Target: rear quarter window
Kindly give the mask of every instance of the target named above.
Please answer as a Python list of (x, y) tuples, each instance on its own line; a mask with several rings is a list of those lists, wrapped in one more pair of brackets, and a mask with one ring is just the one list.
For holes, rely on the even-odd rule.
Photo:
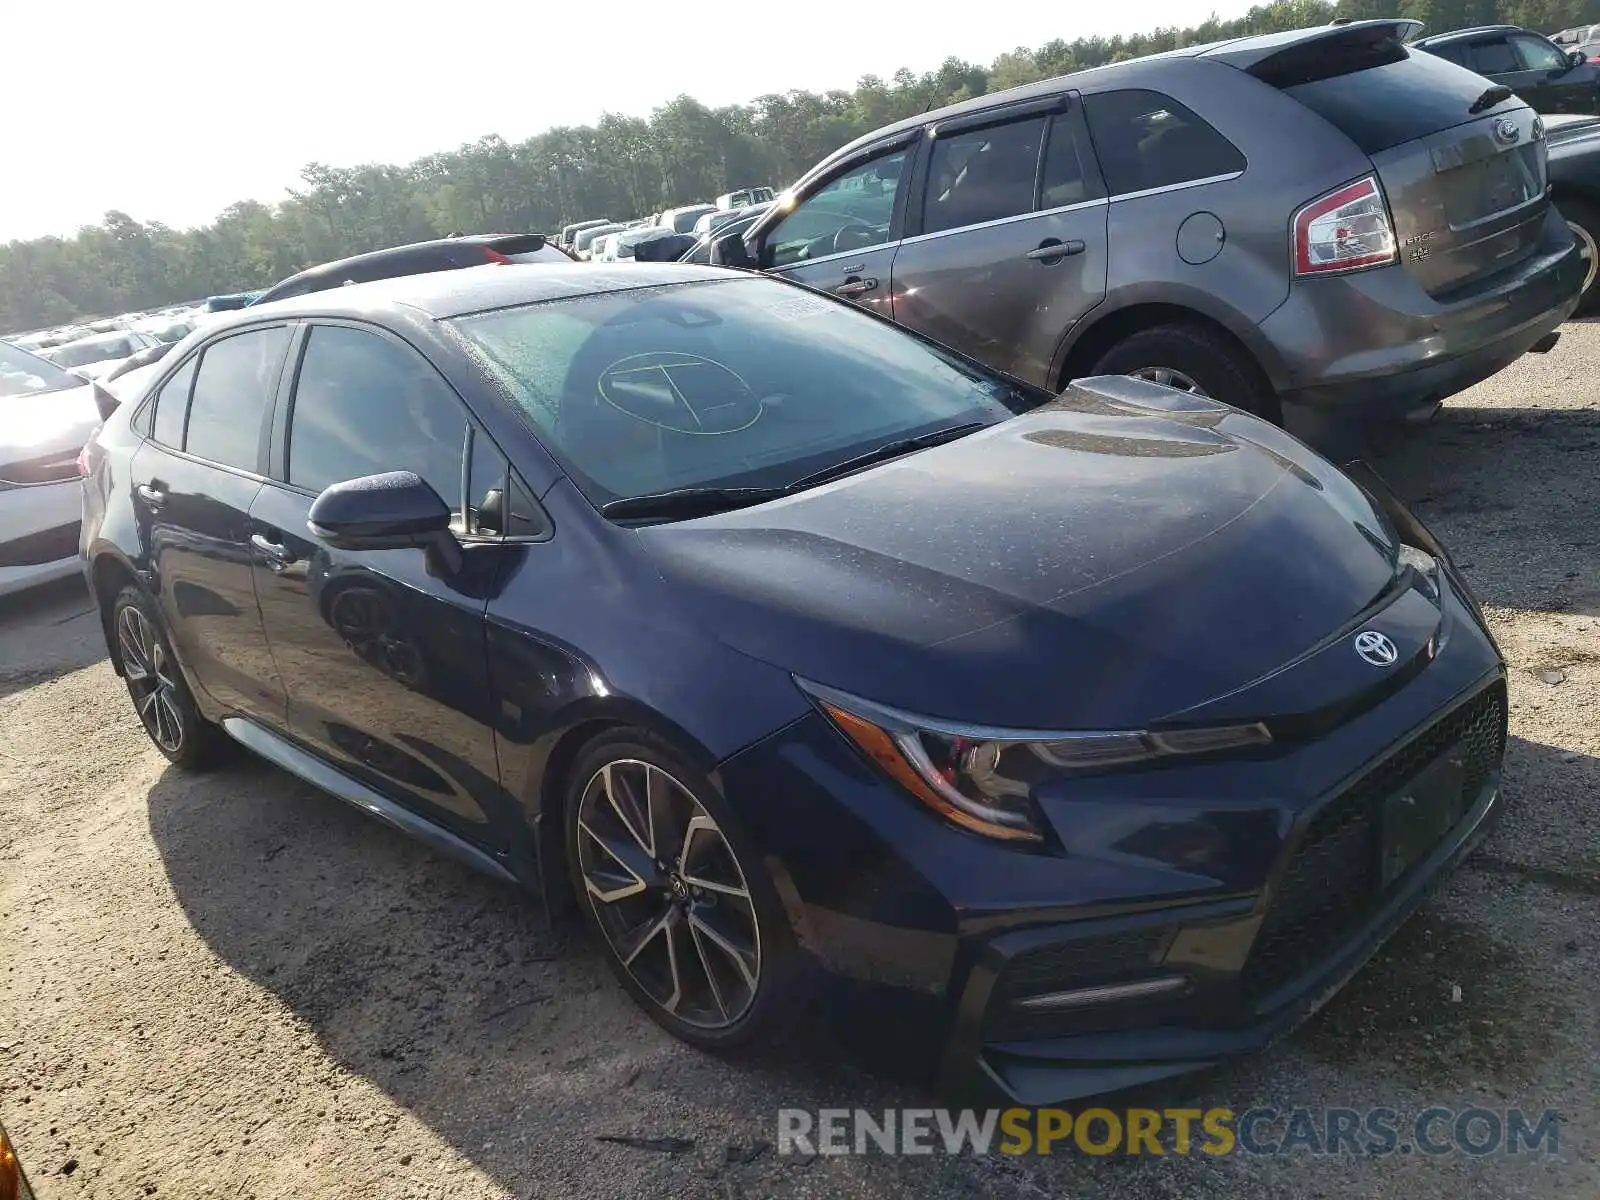
[[(1369, 155), (1482, 117), (1468, 110), (1492, 84), (1485, 78), (1425, 51), (1408, 51), (1404, 59), (1285, 88), (1284, 92), (1329, 122)], [(1522, 102), (1513, 98), (1498, 107), (1518, 107)]]
[(1117, 196), (1243, 172), (1247, 164), (1243, 154), (1221, 133), (1187, 107), (1168, 96), (1149, 90), (1122, 90), (1089, 95), (1083, 100), (1091, 138), (1110, 195)]

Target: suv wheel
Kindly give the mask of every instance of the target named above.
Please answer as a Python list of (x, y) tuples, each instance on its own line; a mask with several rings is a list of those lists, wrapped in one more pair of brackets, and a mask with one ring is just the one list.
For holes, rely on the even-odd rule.
[(1559, 212), (1572, 233), (1582, 253), (1587, 269), (1577, 310), (1580, 314), (1592, 308), (1598, 291), (1597, 281), (1600, 277), (1600, 210), (1580, 200), (1563, 199), (1558, 205)]
[(124, 679), (139, 718), (154, 745), (169, 760), (182, 768), (197, 769), (211, 762), (225, 734), (201, 716), (175, 659), (155, 606), (143, 590), (131, 584), (120, 591), (113, 602), (112, 625)]
[(612, 968), (635, 1001), (659, 1024), (681, 1039), (708, 1050), (733, 1052), (776, 1042), (793, 1024), (799, 954), (772, 881), (710, 782), (659, 739), (642, 730), (623, 730), (604, 735), (584, 752), (571, 773), (565, 809), (569, 870), (588, 923), (601, 935)]
[(1253, 367), (1230, 344), (1208, 329), (1193, 325), (1169, 324), (1141, 330), (1114, 344), (1093, 366), (1091, 374), (1125, 374), (1216, 399), (1269, 419), (1277, 420), (1276, 398), (1262, 385)]

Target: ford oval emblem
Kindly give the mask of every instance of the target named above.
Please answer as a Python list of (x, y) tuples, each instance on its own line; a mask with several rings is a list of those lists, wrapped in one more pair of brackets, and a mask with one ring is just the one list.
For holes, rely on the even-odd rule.
[(1515, 143), (1520, 135), (1520, 130), (1516, 122), (1508, 118), (1501, 118), (1496, 121), (1493, 128), (1494, 137), (1500, 144), (1509, 145)]

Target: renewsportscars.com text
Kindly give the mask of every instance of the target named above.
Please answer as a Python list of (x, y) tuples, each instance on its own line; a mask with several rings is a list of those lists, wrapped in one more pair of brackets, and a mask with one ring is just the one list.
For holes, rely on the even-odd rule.
[(1398, 1154), (1487, 1156), (1559, 1152), (1559, 1116), (1551, 1110), (1430, 1107), (1409, 1115), (1387, 1108), (1275, 1108), (1258, 1106), (1238, 1111), (1228, 1108), (1113, 1109), (1095, 1106), (1075, 1113), (1064, 1109), (796, 1109), (779, 1109), (777, 1143), (779, 1154), (1012, 1155), (1075, 1153), (1090, 1155), (1348, 1155), (1378, 1157)]

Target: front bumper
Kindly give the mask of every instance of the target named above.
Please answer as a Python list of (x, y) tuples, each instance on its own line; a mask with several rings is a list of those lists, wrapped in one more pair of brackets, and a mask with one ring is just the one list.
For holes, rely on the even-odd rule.
[[(1266, 758), (1214, 762), (1082, 779), (1041, 803), (1056, 842), (1035, 852), (1008, 848), (945, 825), (880, 776), (820, 715), (808, 716), (721, 765), (721, 783), (766, 854), (802, 946), (855, 997), (872, 998), (856, 1011), (884, 1018), (886, 1035), (911, 1027), (942, 1040), (940, 1089), (954, 1098), (1042, 1105), (1176, 1076), (1260, 1048), (1304, 1019), (1353, 974), (1472, 846), (1495, 807), (1506, 722), (1504, 667), (1490, 638), (1453, 587), (1446, 589), (1450, 635), (1420, 674), (1337, 728)], [(1458, 745), (1468, 747), (1452, 822), (1389, 884), (1377, 877), (1380, 829), (1390, 798)], [(1025, 1006), (1018, 1001), (1176, 977), (1181, 991), (1056, 1009)]]
[(82, 569), (78, 558), (82, 504), (81, 485), (76, 478), (66, 481), (22, 487), (0, 484), (0, 596), (71, 576)]
[(1285, 419), (1292, 432), (1316, 431), (1329, 420), (1360, 424), (1415, 420), (1432, 412), (1442, 400), (1493, 375), (1533, 347), (1571, 315), (1579, 300), (1586, 269), (1580, 251), (1552, 206), (1540, 246), (1531, 257), (1460, 296), (1431, 298), (1400, 265), (1324, 279), (1298, 281), (1285, 304), (1264, 321), (1260, 329), (1282, 354), (1286, 377), (1279, 388)]

